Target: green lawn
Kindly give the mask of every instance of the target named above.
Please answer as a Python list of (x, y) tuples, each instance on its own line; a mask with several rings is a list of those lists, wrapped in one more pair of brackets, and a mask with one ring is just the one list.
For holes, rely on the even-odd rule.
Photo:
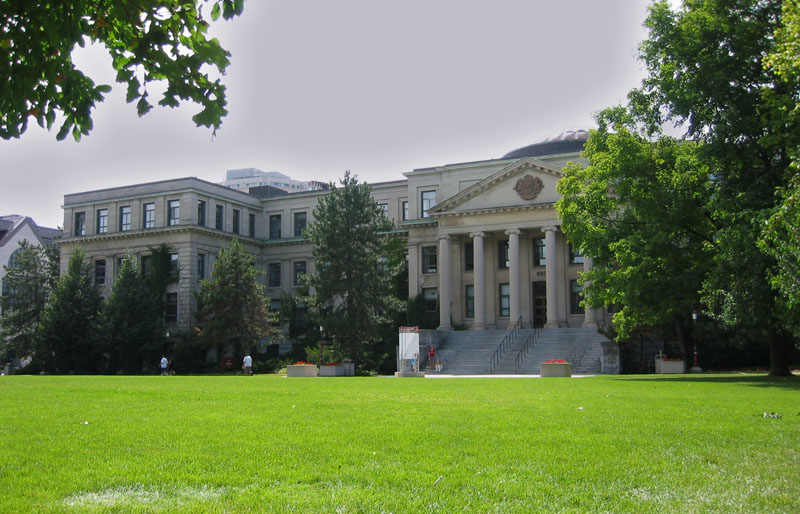
[[(0, 377), (0, 512), (516, 512), (800, 512), (800, 380), (747, 375), (689, 376), (641, 376), (553, 379), (451, 379), (339, 378), (293, 379), (265, 376), (191, 377), (20, 376)], [(783, 414), (781, 418), (764, 418), (765, 411)]]

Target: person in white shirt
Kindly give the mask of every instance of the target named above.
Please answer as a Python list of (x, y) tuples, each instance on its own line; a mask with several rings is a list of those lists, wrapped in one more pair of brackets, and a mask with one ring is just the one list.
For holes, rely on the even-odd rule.
[(165, 355), (162, 355), (160, 362), (161, 375), (167, 375), (168, 361), (168, 360)]
[(252, 359), (248, 352), (244, 357), (243, 362), (243, 368), (246, 376), (247, 375), (252, 375)]

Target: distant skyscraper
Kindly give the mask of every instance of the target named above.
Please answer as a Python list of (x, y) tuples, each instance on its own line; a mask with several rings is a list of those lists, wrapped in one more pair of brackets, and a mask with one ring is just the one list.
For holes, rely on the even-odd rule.
[(247, 192), (252, 188), (266, 186), (271, 186), (289, 192), (306, 191), (324, 189), (319, 182), (315, 181), (308, 182), (295, 180), (279, 172), (275, 171), (265, 172), (255, 168), (245, 168), (241, 169), (228, 170), (226, 174), (226, 178), (222, 185), (232, 189)]

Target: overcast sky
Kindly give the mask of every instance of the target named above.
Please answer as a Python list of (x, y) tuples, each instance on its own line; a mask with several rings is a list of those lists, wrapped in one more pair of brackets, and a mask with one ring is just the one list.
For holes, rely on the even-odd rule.
[(124, 99), (124, 87), (114, 83), (114, 75), (102, 49), (90, 49), (76, 59), (97, 83), (113, 84), (115, 89), (94, 112), (94, 131), (80, 142), (55, 140), (57, 126), (49, 133), (33, 124), (20, 140), (0, 141), (0, 214), (24, 214), (45, 226), (62, 226), (63, 194), (187, 176), (220, 182), (228, 169), (248, 167), (279, 171), (299, 180), (336, 181), (348, 169), (367, 182), (402, 179), (404, 173), (420, 167), (501, 157), (509, 151), (571, 129), (592, 127), (593, 112), (624, 101), (626, 93), (640, 83), (645, 68), (636, 59), (636, 48), (646, 34), (642, 26), (649, 0), (572, 0), (568, 2), (531, 0), (337, 0), (248, 0), (241, 18), (214, 23), (212, 31), (233, 55), (225, 78), (229, 113), (214, 139), (210, 130), (195, 127), (190, 118), (199, 109), (190, 103), (178, 109), (156, 108), (142, 119)]

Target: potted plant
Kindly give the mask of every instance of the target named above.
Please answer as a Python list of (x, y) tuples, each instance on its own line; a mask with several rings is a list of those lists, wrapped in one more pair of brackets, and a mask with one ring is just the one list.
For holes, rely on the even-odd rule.
[(313, 377), (317, 376), (317, 368), (314, 364), (302, 361), (299, 361), (294, 364), (287, 366), (287, 377)]
[(657, 355), (655, 363), (655, 372), (658, 374), (681, 374), (685, 373), (685, 363), (683, 359), (678, 357), (669, 357), (662, 355)]
[(319, 376), (345, 376), (345, 365), (341, 362), (337, 361), (335, 362), (328, 362), (320, 365), (320, 369)]
[(570, 363), (564, 360), (559, 359), (555, 360), (551, 360), (545, 361), (540, 364), (540, 373), (541, 377), (571, 377), (572, 369)]

